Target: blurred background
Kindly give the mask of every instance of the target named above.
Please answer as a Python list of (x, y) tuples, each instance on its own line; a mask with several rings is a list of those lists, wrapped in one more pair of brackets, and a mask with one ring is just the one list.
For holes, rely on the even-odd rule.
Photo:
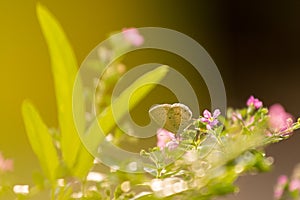
[[(228, 106), (242, 107), (249, 96), (253, 94), (263, 100), (265, 105), (269, 105), (279, 102), (286, 107), (287, 111), (296, 116), (300, 116), (300, 96), (299, 92), (300, 80), (300, 58), (299, 54), (300, 40), (300, 1), (295, 0), (279, 1), (240, 1), (236, 0), (222, 1), (211, 0), (207, 1), (182, 2), (153, 0), (149, 1), (118, 1), (82, 0), (74, 1), (40, 0), (44, 5), (54, 14), (61, 24), (73, 47), (79, 64), (93, 48), (107, 37), (109, 33), (120, 30), (125, 27), (143, 27), (150, 26), (170, 28), (188, 35), (200, 43), (209, 53), (217, 65), (223, 77), (227, 94)], [(38, 162), (29, 145), (25, 132), (20, 110), (22, 101), (28, 98), (32, 100), (39, 110), (43, 118), (49, 126), (57, 127), (56, 109), (53, 82), (48, 51), (37, 20), (35, 9), (37, 0), (1, 0), (0, 5), (0, 22), (1, 26), (0, 37), (0, 88), (1, 92), (0, 105), (1, 114), (0, 119), (1, 134), (0, 139), (0, 151), (7, 157), (13, 158), (15, 163), (15, 182), (21, 184), (30, 183), (32, 172), (39, 170)], [(300, 160), (300, 132), (298, 131), (291, 139), (271, 146), (267, 148), (267, 153), (275, 158), (275, 166), (272, 172), (255, 176), (248, 176), (242, 177), (237, 181), (242, 192), (221, 199), (232, 200), (272, 199), (273, 186), (279, 174), (292, 174), (292, 169)]]

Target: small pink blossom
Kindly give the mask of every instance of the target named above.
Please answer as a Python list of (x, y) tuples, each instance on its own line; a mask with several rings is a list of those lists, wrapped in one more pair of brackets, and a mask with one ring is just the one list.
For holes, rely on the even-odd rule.
[(278, 177), (277, 184), (282, 185), (286, 185), (288, 182), (288, 177), (286, 175), (282, 175)]
[(284, 190), (283, 188), (276, 188), (274, 192), (274, 198), (277, 200), (281, 198), (283, 194)]
[(175, 135), (172, 133), (166, 130), (161, 128), (162, 129), (158, 129), (157, 134), (157, 145), (160, 149), (164, 149), (170, 141), (176, 141)]
[(282, 105), (278, 104), (273, 104), (269, 109), (269, 125), (272, 130), (277, 132), (278, 131), (282, 132), (283, 131), (287, 131), (292, 125), (294, 120), (293, 116), (289, 113), (287, 113)]
[(276, 187), (275, 185), (274, 194), (274, 198), (276, 199), (280, 199), (282, 196), (284, 192), (284, 190), (288, 182), (288, 180), (287, 176), (283, 175), (282, 175), (278, 178), (277, 183)]
[(5, 159), (1, 153), (0, 154), (0, 172), (13, 171), (13, 160), (11, 159)]
[(234, 123), (235, 122), (239, 120), (243, 120), (242, 115), (239, 113), (235, 113), (235, 111), (232, 115), (232, 119)]
[(292, 191), (290, 192), (297, 190), (299, 190), (300, 192), (300, 180), (298, 179), (295, 179), (291, 180), (291, 181), (289, 185), (289, 191)]
[(143, 44), (144, 40), (143, 35), (142, 37), (136, 28), (124, 28), (122, 31), (123, 34), (126, 41), (127, 41), (134, 46), (139, 46)]
[(253, 106), (257, 109), (261, 108), (263, 105), (262, 101), (258, 100), (260, 99), (254, 98), (254, 96), (250, 96), (248, 100), (247, 101), (247, 106)]
[(206, 128), (209, 130), (211, 130), (213, 126), (217, 125), (219, 121), (218, 120), (217, 118), (221, 113), (219, 109), (217, 109), (213, 112), (213, 116), (208, 110), (204, 110), (203, 115), (204, 116), (199, 119), (203, 122), (206, 123)]

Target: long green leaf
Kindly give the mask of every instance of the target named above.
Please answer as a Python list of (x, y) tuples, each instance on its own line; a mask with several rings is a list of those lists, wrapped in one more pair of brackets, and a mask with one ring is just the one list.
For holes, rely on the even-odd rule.
[[(87, 144), (92, 152), (95, 150), (103, 138), (99, 133), (98, 125), (100, 126), (104, 134), (108, 134), (116, 125), (116, 121), (119, 121), (124, 114), (131, 110), (146, 97), (149, 93), (156, 85), (158, 83), (164, 78), (169, 70), (167, 66), (161, 66), (145, 74), (139, 78), (125, 90), (121, 94), (119, 97), (114, 100), (112, 104), (99, 115), (97, 120), (94, 121), (88, 130), (84, 138), (86, 146)], [(112, 107), (118, 111), (118, 115), (113, 117)], [(127, 103), (130, 98), (129, 107), (126, 107)], [(135, 92), (138, 87), (139, 92), (135, 94)]]
[[(91, 151), (95, 150), (100, 142), (102, 141), (103, 137), (99, 134), (98, 130), (98, 121), (105, 136), (110, 131), (116, 126), (116, 121), (119, 121), (122, 116), (129, 110), (131, 110), (146, 97), (149, 92), (165, 77), (168, 71), (168, 66), (161, 66), (145, 74), (138, 79), (125, 90), (121, 94), (113, 103), (102, 112), (90, 127), (84, 138), (82, 138), (85, 142), (85, 144), (89, 147)], [(78, 162), (75, 168), (77, 174), (84, 173), (90, 169), (91, 165), (85, 162), (86, 158), (84, 154), (78, 158)], [(118, 115), (113, 117), (112, 107), (118, 111)], [(129, 107), (126, 107), (126, 103), (130, 99)], [(136, 89), (140, 89), (138, 93), (134, 93)]]
[(59, 166), (59, 159), (55, 148), (53, 142), (52, 138), (47, 127), (42, 120), (39, 114), (33, 105), (29, 101), (24, 101), (22, 108), (22, 112), (24, 120), (26, 131), (32, 148), (34, 152), (37, 156), (44, 172), (47, 178), (53, 181), (56, 177), (56, 173), (55, 173)]
[[(59, 122), (62, 136), (61, 141), (62, 151), (63, 157), (68, 167), (74, 172), (72, 174), (83, 178), (87, 173), (92, 165), (93, 158), (87, 151), (84, 146), (80, 145), (73, 119), (72, 110), (72, 91), (77, 69), (77, 63), (73, 52), (60, 26), (55, 19), (45, 8), (38, 4), (37, 12), (42, 29), (48, 44), (52, 63), (52, 69), (54, 77), (59, 117)], [(131, 91), (146, 82), (158, 83), (165, 75), (168, 71), (166, 66), (159, 68), (137, 80), (135, 83), (122, 93), (120, 97), (115, 101), (114, 106), (121, 108), (118, 113), (120, 117), (125, 113), (124, 102), (128, 100), (133, 91)], [(112, 111), (110, 106), (99, 118), (100, 126), (104, 125), (104, 129), (106, 132), (115, 126), (115, 121), (112, 120)], [(147, 85), (142, 88), (137, 96), (133, 100), (129, 106), (131, 110), (135, 106), (153, 89), (155, 85)], [(75, 99), (77, 104), (83, 105), (76, 112), (82, 113), (82, 120), (77, 120), (83, 123), (78, 127), (80, 132), (84, 130), (84, 105), (82, 92), (77, 90), (75, 94), (79, 97)], [(93, 137), (89, 137), (91, 141), (95, 141)], [(91, 136), (94, 134), (86, 134)]]
[[(61, 149), (63, 158), (68, 168), (71, 169), (75, 166), (77, 157), (83, 157), (78, 155), (79, 149), (82, 154), (83, 153), (85, 158), (90, 158), (84, 162), (92, 162), (92, 158), (90, 155), (81, 145), (73, 119), (72, 102), (72, 95), (74, 82), (77, 74), (78, 67), (74, 53), (60, 25), (55, 18), (46, 8), (39, 4), (37, 6), (37, 15), (48, 46), (51, 59), (52, 72), (54, 77), (55, 88), (58, 111), (58, 117), (61, 134)], [(81, 113), (82, 119), (78, 121), (77, 127), (79, 132), (84, 131), (85, 127), (84, 103), (82, 90), (78, 90), (75, 97), (78, 110), (75, 111)], [(81, 82), (77, 85), (81, 86)]]

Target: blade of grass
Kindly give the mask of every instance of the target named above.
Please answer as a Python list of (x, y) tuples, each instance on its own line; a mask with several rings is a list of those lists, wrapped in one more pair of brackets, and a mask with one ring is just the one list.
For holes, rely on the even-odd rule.
[(59, 159), (51, 136), (47, 127), (42, 120), (39, 114), (33, 105), (29, 101), (24, 101), (22, 107), (22, 112), (24, 120), (26, 130), (29, 141), (34, 152), (38, 158), (45, 175), (49, 180), (54, 181), (56, 177), (56, 173), (55, 173), (59, 166)]
[[(90, 157), (90, 160), (93, 160), (89, 154), (81, 145), (73, 119), (72, 102), (72, 95), (74, 82), (77, 74), (77, 69), (78, 67), (74, 53), (60, 25), (52, 14), (44, 7), (39, 3), (37, 6), (37, 15), (48, 46), (51, 59), (51, 64), (55, 87), (57, 105), (58, 109), (58, 119), (61, 132), (61, 147), (63, 159), (69, 169), (72, 169), (76, 163), (76, 158), (77, 160), (79, 150), (82, 149), (80, 152), (86, 154), (85, 157)], [(82, 118), (77, 125), (78, 131), (84, 131), (85, 127), (84, 110), (84, 103), (82, 91), (78, 90), (76, 98), (77, 108), (76, 112), (82, 113)], [(77, 84), (81, 86), (81, 83)]]
[[(99, 132), (98, 126), (98, 122), (102, 129), (105, 136), (113, 128), (116, 126), (116, 121), (120, 120), (121, 117), (130, 110), (132, 109), (145, 98), (150, 91), (165, 77), (168, 71), (168, 66), (161, 66), (147, 73), (138, 79), (125, 90), (121, 94), (116, 100), (99, 115), (98, 120), (94, 121), (88, 130), (85, 136), (81, 138), (86, 142), (84, 142), (89, 148), (89, 150), (93, 149), (95, 150), (103, 138)], [(92, 166), (91, 162), (86, 162), (87, 159), (85, 154), (78, 156), (77, 164), (74, 169), (77, 174), (85, 175)], [(114, 118), (112, 110), (112, 107), (119, 112), (118, 113), (117, 118)], [(129, 99), (131, 100), (129, 104), (129, 108), (124, 106)], [(134, 94), (134, 91), (139, 87), (139, 92)]]

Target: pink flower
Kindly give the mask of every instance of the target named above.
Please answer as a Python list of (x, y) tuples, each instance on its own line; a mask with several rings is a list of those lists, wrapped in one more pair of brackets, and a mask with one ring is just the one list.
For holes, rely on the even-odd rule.
[(239, 113), (235, 113), (235, 111), (232, 115), (232, 119), (234, 123), (235, 122), (239, 120), (243, 120), (242, 115)]
[(1, 153), (0, 154), (0, 172), (13, 171), (13, 160), (11, 159), (5, 159)]
[(126, 41), (127, 41), (134, 46), (139, 46), (143, 44), (144, 40), (143, 36), (141, 36), (136, 28), (124, 28), (122, 31), (123, 34)]
[(278, 178), (277, 183), (276, 187), (275, 185), (274, 194), (274, 198), (276, 199), (280, 199), (282, 196), (284, 192), (284, 190), (288, 182), (288, 180), (287, 176), (283, 175), (282, 175)]
[(213, 116), (208, 110), (204, 110), (203, 115), (204, 116), (199, 119), (203, 122), (208, 124), (205, 125), (207, 126), (205, 127), (209, 130), (211, 130), (213, 126), (217, 125), (218, 121), (219, 122), (217, 118), (221, 113), (219, 109), (216, 109), (213, 114)]
[(263, 105), (262, 101), (258, 100), (260, 99), (254, 98), (254, 96), (250, 96), (248, 100), (247, 101), (247, 106), (253, 106), (257, 109), (261, 108)]
[(286, 175), (282, 175), (278, 177), (277, 184), (282, 185), (286, 185), (288, 182), (288, 177)]
[(272, 130), (277, 132), (278, 131), (286, 131), (292, 126), (294, 119), (293, 121), (293, 116), (289, 113), (287, 113), (282, 105), (278, 104), (273, 104), (269, 109), (269, 125)]
[[(158, 129), (157, 134), (157, 146), (161, 148), (159, 149), (164, 149), (170, 141), (176, 141), (175, 135), (172, 133), (164, 129)], [(170, 143), (169, 145), (171, 145)], [(173, 147), (173, 144), (172, 145)]]
[(274, 193), (274, 198), (276, 199), (280, 199), (282, 197), (284, 190), (280, 189), (281, 190), (275, 190)]
[(289, 187), (289, 189), (291, 192), (296, 190), (300, 190), (300, 180), (296, 179), (294, 179), (290, 182)]

